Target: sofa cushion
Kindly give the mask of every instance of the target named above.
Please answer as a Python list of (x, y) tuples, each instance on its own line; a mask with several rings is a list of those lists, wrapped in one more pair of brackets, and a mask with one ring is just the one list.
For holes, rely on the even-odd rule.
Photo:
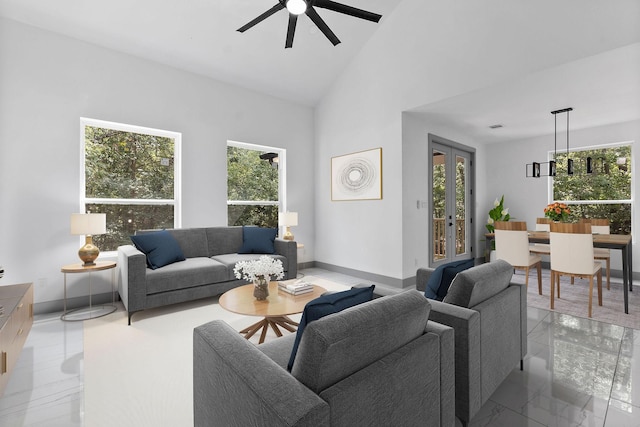
[(156, 269), (173, 263), (179, 261), (184, 261), (185, 257), (178, 242), (170, 233), (165, 230), (130, 236), (133, 243), (137, 249), (146, 254), (147, 264), (149, 268)]
[[(256, 254), (243, 254), (234, 253), (230, 254), (218, 255), (210, 258), (217, 261), (226, 266), (228, 271), (228, 280), (236, 280), (234, 270), (236, 263), (242, 261), (257, 260), (262, 255)], [(285, 256), (279, 255), (274, 254), (269, 257), (279, 260), (283, 263), (283, 268), (286, 268), (287, 264), (287, 260)], [(287, 272), (285, 269), (284, 271), (285, 275)]]
[(466, 259), (440, 265), (433, 272), (429, 277), (425, 289), (425, 296), (428, 298), (442, 301), (446, 295), (452, 281), (458, 273), (474, 266), (474, 259)]
[(300, 342), (295, 362), (291, 372), (301, 382), (318, 394), (325, 389), (400, 348), (423, 334), (428, 320), (431, 305), (421, 292), (413, 290), (377, 299), (346, 309), (339, 313), (333, 314), (308, 324)]
[(455, 277), (443, 302), (456, 305), (467, 308), (471, 308), (497, 294), (509, 286), (513, 273), (513, 268), (510, 264), (503, 260), (498, 260), (493, 262), (482, 264), (459, 273)]
[(221, 226), (219, 227), (210, 227), (206, 228), (207, 241), (208, 247), (208, 257), (225, 254), (238, 253), (242, 246), (243, 242), (243, 226)]
[(150, 295), (168, 291), (172, 291), (200, 286), (215, 283), (228, 281), (226, 266), (214, 260), (204, 257), (197, 257), (193, 258), (188, 258), (184, 261), (179, 263), (175, 263), (153, 271), (147, 271), (146, 280), (146, 294)]
[(268, 254), (272, 254), (275, 252), (274, 243), (277, 233), (277, 229), (273, 228), (266, 228), (251, 226), (243, 226), (243, 244), (241, 248), (238, 252), (244, 254), (251, 253)]
[(308, 324), (325, 316), (339, 312), (347, 308), (366, 302), (371, 301), (373, 297), (373, 292), (375, 285), (364, 288), (354, 288), (344, 291), (332, 293), (328, 293), (307, 303), (304, 308), (301, 320), (299, 324), (288, 365), (287, 369), (291, 371), (303, 332)]
[(207, 257), (209, 256), (207, 244), (207, 235), (204, 228), (186, 228), (184, 229), (169, 229), (167, 230), (178, 242), (186, 258), (199, 257)]

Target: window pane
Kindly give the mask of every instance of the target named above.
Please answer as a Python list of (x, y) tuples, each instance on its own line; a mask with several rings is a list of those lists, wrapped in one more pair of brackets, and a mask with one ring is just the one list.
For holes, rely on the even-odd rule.
[(433, 227), (433, 261), (437, 261), (446, 258), (446, 228), (445, 219), (446, 197), (446, 154), (434, 149), (432, 153), (432, 166), (433, 186), (432, 190), (433, 198), (432, 203), (433, 209), (432, 213)]
[(101, 251), (115, 251), (119, 245), (131, 244), (130, 235), (134, 235), (136, 230), (174, 228), (174, 205), (130, 205), (94, 204), (87, 204), (86, 209), (87, 213), (106, 213), (107, 233), (102, 235), (98, 235), (93, 237), (94, 242)]
[(260, 159), (261, 151), (254, 150), (231, 146), (227, 146), (228, 200), (245, 201), (278, 201), (278, 171), (277, 167), (273, 167), (267, 160)]
[(228, 205), (228, 225), (254, 225), (262, 227), (274, 228), (278, 228), (278, 206), (274, 205)]
[(572, 218), (576, 219), (583, 218), (602, 218), (609, 219), (610, 223), (610, 233), (615, 234), (631, 234), (631, 204), (592, 204), (578, 205), (574, 204), (570, 206), (572, 213)]
[[(569, 157), (573, 160), (574, 170), (574, 175), (567, 175), (567, 152), (560, 153), (556, 156), (557, 164), (557, 176), (553, 178), (553, 200), (563, 200), (569, 203), (571, 211), (570, 220), (576, 221), (582, 218), (602, 218), (609, 219), (611, 233), (618, 234), (631, 234), (631, 203), (607, 204), (603, 203), (575, 204), (570, 201), (586, 201), (631, 200), (631, 192), (632, 172), (631, 165), (631, 145), (621, 146), (569, 152)], [(592, 172), (587, 174), (588, 164), (590, 164)]]
[[(554, 179), (554, 200), (631, 200), (631, 146), (626, 146), (569, 152), (574, 164), (574, 175), (567, 175), (567, 153), (558, 153), (556, 158), (557, 164), (557, 175)], [(587, 174), (587, 157), (591, 158), (593, 170), (592, 174)]]
[(86, 187), (85, 194), (87, 198), (153, 199), (174, 199), (174, 140), (170, 138), (91, 126), (85, 126), (85, 175)]

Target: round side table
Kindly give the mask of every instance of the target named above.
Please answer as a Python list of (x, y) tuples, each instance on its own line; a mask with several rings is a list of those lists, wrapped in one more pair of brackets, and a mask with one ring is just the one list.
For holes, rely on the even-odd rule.
[[(85, 266), (81, 263), (72, 264), (66, 265), (61, 268), (61, 272), (64, 273), (64, 302), (63, 313), (60, 320), (67, 321), (81, 321), (101, 317), (114, 312), (116, 310), (115, 301), (115, 291), (114, 287), (115, 281), (115, 273), (116, 261), (96, 261), (95, 265), (89, 266)], [(77, 273), (89, 273), (89, 307), (78, 308), (67, 310), (67, 274), (74, 274)], [(111, 304), (106, 304), (95, 306), (92, 303), (92, 273), (98, 271), (107, 270), (112, 269), (111, 276), (112, 300)]]

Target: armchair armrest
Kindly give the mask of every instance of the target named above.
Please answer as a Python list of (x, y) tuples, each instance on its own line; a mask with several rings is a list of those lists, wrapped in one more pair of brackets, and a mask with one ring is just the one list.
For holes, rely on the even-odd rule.
[(249, 342), (223, 321), (216, 320), (195, 328), (193, 335), (193, 345), (194, 427), (215, 425), (270, 426), (328, 426), (330, 422), (329, 406), (325, 401), (297, 380), (289, 373)]
[[(440, 423), (441, 426), (455, 426), (455, 406), (450, 403), (455, 401), (455, 390), (452, 379), (455, 377), (455, 366), (454, 362), (448, 355), (455, 355), (454, 336), (454, 332), (452, 328), (431, 320), (427, 322), (425, 331), (439, 335), (440, 351), (441, 356), (440, 367), (440, 380), (443, 385), (441, 388)], [(450, 383), (450, 386), (443, 386)]]
[(425, 291), (427, 282), (432, 273), (436, 270), (432, 268), (420, 268), (417, 270), (416, 277), (416, 289), (419, 291)]
[[(455, 337), (455, 373), (456, 413), (459, 418), (468, 420), (472, 417), (469, 414), (475, 414), (481, 405), (481, 370), (479, 364), (481, 360), (481, 331), (480, 316), (477, 311), (454, 305), (433, 300), (430, 300), (431, 308), (429, 319), (453, 328)], [(460, 414), (467, 414), (465, 417)]]
[(274, 241), (274, 245), (275, 253), (282, 256), (286, 257), (287, 261), (287, 265), (283, 266), (286, 273), (284, 280), (292, 279), (297, 277), (297, 244), (295, 241), (285, 240), (277, 237)]
[(129, 314), (144, 309), (144, 303), (146, 296), (146, 255), (131, 245), (118, 246), (118, 265), (119, 269), (118, 286), (118, 291), (125, 307)]

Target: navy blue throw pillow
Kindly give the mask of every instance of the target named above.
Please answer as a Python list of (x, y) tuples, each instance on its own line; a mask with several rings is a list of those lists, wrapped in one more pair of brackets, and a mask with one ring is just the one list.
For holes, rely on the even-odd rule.
[(249, 254), (253, 253), (262, 254), (271, 254), (275, 253), (274, 243), (277, 233), (277, 229), (273, 228), (264, 228), (253, 226), (243, 226), (243, 244), (238, 253), (243, 254)]
[(130, 236), (135, 247), (142, 252), (146, 254), (147, 264), (149, 268), (156, 269), (172, 263), (186, 260), (178, 241), (166, 230), (153, 232)]
[(327, 294), (317, 298), (307, 303), (304, 309), (301, 320), (299, 324), (289, 362), (287, 367), (288, 371), (291, 371), (302, 335), (306, 326), (311, 322), (319, 319), (330, 314), (337, 313), (347, 308), (372, 300), (375, 284), (369, 287), (361, 288), (355, 288), (345, 291)]
[(474, 259), (467, 259), (465, 260), (456, 261), (438, 266), (430, 276), (425, 287), (425, 296), (430, 299), (441, 301), (444, 299), (453, 280), (458, 273), (474, 266)]

